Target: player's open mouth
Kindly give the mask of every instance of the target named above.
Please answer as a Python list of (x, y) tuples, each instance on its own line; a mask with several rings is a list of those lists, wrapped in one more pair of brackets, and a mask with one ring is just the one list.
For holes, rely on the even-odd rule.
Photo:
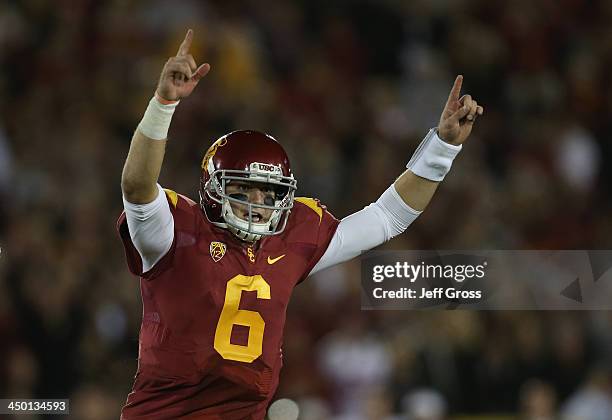
[[(259, 223), (263, 218), (261, 214), (257, 212), (252, 212), (251, 215), (251, 221), (255, 223)], [(243, 216), (245, 220), (249, 221), (249, 214), (247, 211)]]

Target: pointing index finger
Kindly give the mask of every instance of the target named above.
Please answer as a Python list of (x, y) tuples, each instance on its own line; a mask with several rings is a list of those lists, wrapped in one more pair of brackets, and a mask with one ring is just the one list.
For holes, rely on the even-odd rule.
[(454, 102), (459, 100), (459, 97), (462, 85), (463, 80), (463, 76), (462, 75), (458, 75), (455, 80), (454, 84), (450, 92), (447, 102), (447, 106)]
[(177, 52), (177, 56), (183, 56), (188, 54), (192, 42), (193, 36), (193, 31), (192, 29), (188, 29), (187, 33)]

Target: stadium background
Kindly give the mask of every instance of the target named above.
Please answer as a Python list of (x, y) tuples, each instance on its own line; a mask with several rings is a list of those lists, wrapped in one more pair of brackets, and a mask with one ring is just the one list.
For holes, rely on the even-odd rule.
[[(214, 139), (233, 128), (255, 128), (271, 133), (288, 148), (302, 195), (319, 197), (337, 217), (343, 217), (376, 199), (401, 171), (428, 127), (435, 125), (455, 74), (465, 75), (464, 88), (486, 108), (455, 167), (422, 217), (406, 233), (383, 248), (393, 249), (611, 249), (611, 116), (612, 3), (605, 1), (562, 0), (558, 1), (372, 1), (334, 2), (314, 1), (75, 1), (1, 1), (0, 7), (0, 397), (71, 397), (74, 419), (115, 419), (130, 389), (135, 371), (141, 307), (137, 280), (128, 273), (114, 223), (121, 209), (120, 174), (132, 134), (152, 94), (163, 63), (181, 41), (187, 27), (195, 28), (194, 57), (212, 63), (212, 70), (191, 97), (183, 101), (174, 119), (160, 183), (195, 199), (200, 156)], [(425, 409), (423, 419), (435, 420), (435, 409), (445, 407), (448, 415), (502, 415), (544, 419), (585, 410), (587, 419), (612, 419), (611, 371), (612, 315), (608, 312), (401, 312), (360, 312), (358, 262), (351, 262), (321, 273), (296, 289), (288, 316), (284, 347), (285, 363), (278, 395), (298, 399), (306, 418), (386, 419)]]

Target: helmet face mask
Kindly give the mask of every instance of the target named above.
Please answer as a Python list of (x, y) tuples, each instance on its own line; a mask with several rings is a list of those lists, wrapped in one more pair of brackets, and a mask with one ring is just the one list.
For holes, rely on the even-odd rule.
[[(227, 229), (240, 239), (247, 242), (257, 241), (263, 236), (276, 235), (282, 233), (285, 229), (290, 211), (293, 206), (294, 194), (297, 188), (297, 181), (291, 173), (287, 157), (281, 146), (272, 138), (262, 133), (250, 132), (234, 132), (220, 138), (208, 151), (202, 163), (203, 174), (200, 186), (200, 204), (208, 220), (216, 226)], [(261, 203), (248, 202), (248, 194), (236, 193), (228, 193), (227, 186), (232, 184), (249, 185), (253, 188), (269, 188), (274, 192)], [(247, 135), (249, 142), (241, 145), (246, 145), (259, 142), (259, 148), (254, 151), (243, 150), (238, 142), (229, 137), (236, 134)], [(260, 215), (270, 213), (270, 218), (260, 222), (253, 220), (256, 213)], [(244, 209), (244, 219), (235, 213), (237, 208)], [(215, 155), (221, 150), (226, 155), (215, 159)], [(235, 155), (239, 157), (237, 164), (230, 161)], [(235, 145), (233, 150), (225, 145)]]
[[(294, 192), (296, 188), (297, 181), (292, 177), (266, 175), (264, 181), (260, 175), (249, 171), (231, 170), (220, 169), (213, 172), (211, 177), (204, 189), (208, 197), (220, 205), (222, 209), (221, 215), (224, 220), (226, 226), (219, 226), (231, 229), (241, 239), (250, 242), (260, 239), (262, 236), (280, 234), (286, 226), (287, 218), (282, 216), (286, 213), (287, 217), (293, 206)], [(227, 187), (232, 181), (271, 185), (275, 190), (283, 188), (284, 193), (275, 193), (274, 205), (254, 203), (233, 197), (234, 194), (228, 194)], [(253, 214), (259, 210), (272, 210), (272, 214), (267, 221), (259, 223), (253, 221)], [(246, 207), (248, 214), (246, 220), (236, 215), (232, 207), (232, 203)]]

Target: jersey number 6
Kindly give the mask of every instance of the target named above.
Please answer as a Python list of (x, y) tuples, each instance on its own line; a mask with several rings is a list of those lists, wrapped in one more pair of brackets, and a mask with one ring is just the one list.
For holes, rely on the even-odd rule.
[[(257, 299), (270, 299), (270, 286), (261, 275), (250, 276), (238, 275), (228, 281), (226, 288), (225, 301), (215, 332), (214, 345), (215, 350), (225, 359), (251, 363), (262, 354), (262, 348), (265, 323), (259, 312), (238, 309), (241, 297), (242, 291), (257, 291)], [(244, 345), (233, 344), (230, 342), (233, 325), (240, 325), (249, 327), (248, 344)]]

